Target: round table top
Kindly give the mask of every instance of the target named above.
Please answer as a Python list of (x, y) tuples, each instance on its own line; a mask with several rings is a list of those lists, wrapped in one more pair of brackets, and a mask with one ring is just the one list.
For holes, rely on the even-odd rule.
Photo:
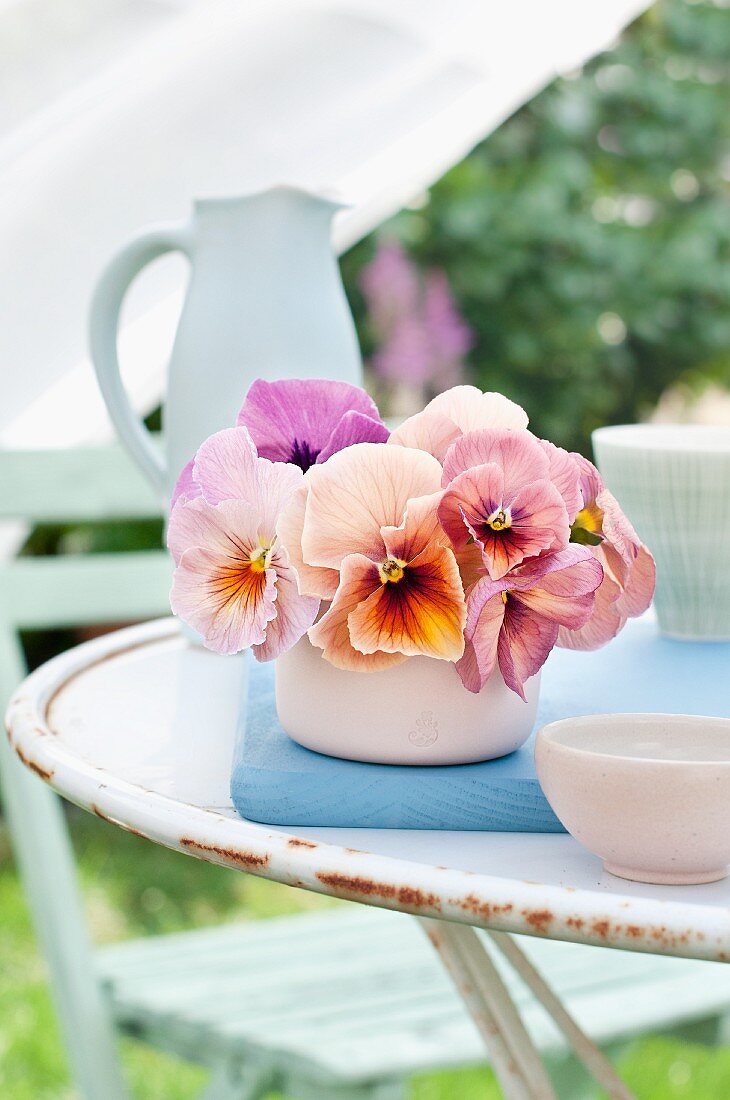
[[(22, 761), (65, 797), (121, 828), (192, 856), (310, 890), (393, 909), (507, 931), (650, 952), (711, 959), (730, 959), (730, 881), (687, 887), (650, 886), (621, 880), (602, 871), (601, 863), (568, 835), (315, 828), (288, 830), (244, 820), (232, 809), (228, 789), (243, 666), (241, 658), (220, 658), (186, 641), (176, 621), (168, 619), (126, 629), (77, 647), (39, 668), (19, 687), (7, 714), (10, 740)], [(654, 629), (638, 623), (630, 629)]]

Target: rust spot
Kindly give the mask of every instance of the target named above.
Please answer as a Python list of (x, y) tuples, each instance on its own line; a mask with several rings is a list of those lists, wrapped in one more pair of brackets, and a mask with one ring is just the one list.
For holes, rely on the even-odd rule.
[(610, 929), (610, 922), (605, 919), (594, 921), (591, 927), (594, 933), (602, 938), (606, 938), (608, 936)]
[(24, 765), (47, 783), (53, 778), (54, 770), (44, 768), (28, 757), (21, 748), (16, 746), (15, 749), (17, 755)]
[(181, 837), (180, 844), (186, 849), (215, 856), (228, 862), (250, 869), (267, 867), (270, 856), (232, 849), (203, 844), (189, 837)]
[(463, 898), (449, 899), (449, 905), (460, 908), (475, 915), (485, 920), (489, 920), (500, 915), (510, 912), (513, 908), (512, 903), (496, 904), (480, 898), (473, 894), (470, 894)]
[(573, 917), (569, 917), (566, 921), (567, 926), (579, 930), (583, 928), (584, 922), (583, 918)]
[(336, 893), (354, 894), (363, 897), (377, 897), (396, 900), (401, 904), (416, 909), (440, 910), (441, 906), (438, 896), (409, 886), (395, 886), (391, 884), (377, 882), (367, 878), (358, 876), (351, 876), (336, 872), (317, 872), (317, 879)]
[(542, 910), (523, 910), (523, 916), (525, 917), (526, 923), (536, 930), (540, 934), (546, 934), (548, 929), (554, 918), (553, 913), (549, 910), (546, 909)]
[(625, 930), (627, 936), (633, 939), (638, 939), (642, 937), (644, 933), (642, 928), (640, 926), (631, 924), (632, 925), (626, 925)]
[(318, 847), (317, 843), (307, 839), (298, 837), (292, 837), (287, 841), (288, 847), (300, 847), (312, 849)]
[(149, 839), (145, 834), (129, 825), (103, 812), (97, 804), (91, 802), (90, 809), (93, 814), (102, 820), (129, 833), (142, 839)]

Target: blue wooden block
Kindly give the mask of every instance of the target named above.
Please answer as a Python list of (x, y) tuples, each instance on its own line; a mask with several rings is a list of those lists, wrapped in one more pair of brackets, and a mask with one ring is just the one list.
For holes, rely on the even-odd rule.
[[(296, 745), (281, 729), (275, 711), (273, 665), (259, 665), (251, 658), (231, 783), (232, 801), (241, 815), (253, 820), (274, 825), (544, 832), (562, 831), (539, 786), (533, 767), (532, 741), (513, 754), (491, 762), (443, 767), (412, 767), (366, 764), (329, 758)], [(730, 716), (730, 644), (683, 643), (660, 637), (652, 619), (631, 622), (621, 635), (605, 649), (588, 654), (555, 649), (545, 666), (537, 726), (559, 718), (588, 713), (650, 711)]]

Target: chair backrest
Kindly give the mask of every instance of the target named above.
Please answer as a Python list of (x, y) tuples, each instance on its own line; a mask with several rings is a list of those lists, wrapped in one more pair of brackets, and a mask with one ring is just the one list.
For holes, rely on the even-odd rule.
[[(128, 1095), (117, 1063), (113, 1028), (96, 979), (75, 871), (72, 850), (58, 798), (15, 759), (5, 738), (0, 737), (0, 784), (4, 812), (36, 927), (51, 970), (53, 991), (76, 1082), (84, 1100), (121, 1100)], [(0, 705), (3, 709), (25, 670), (19, 630), (143, 619), (165, 614), (169, 610), (168, 597), (171, 567), (167, 553), (162, 549), (134, 552), (0, 559)], [(159, 517), (159, 505), (151, 490), (118, 445), (64, 451), (0, 452), (0, 520), (20, 534), (28, 524)]]

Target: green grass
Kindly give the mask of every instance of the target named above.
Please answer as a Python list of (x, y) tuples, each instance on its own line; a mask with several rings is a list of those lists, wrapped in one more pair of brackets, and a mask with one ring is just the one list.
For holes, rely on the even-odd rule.
[[(70, 813), (92, 932), (97, 943), (235, 920), (258, 919), (338, 904), (321, 897), (191, 860), (126, 834), (75, 810)], [(4, 834), (0, 831), (0, 1096), (9, 1100), (70, 1100), (74, 1097), (46, 982), (45, 968), (37, 950), (24, 899)], [(711, 1050), (665, 1039), (647, 1038), (634, 1046), (621, 1064), (622, 1074), (641, 1100), (723, 1100), (730, 1095), (730, 1050)], [(122, 1042), (122, 1059), (135, 1096), (142, 1100), (193, 1100), (206, 1081), (203, 1070), (171, 1059), (132, 1041)], [(412, 1100), (497, 1100), (499, 1093), (488, 1070), (471, 1070), (422, 1076), (413, 1083)]]

